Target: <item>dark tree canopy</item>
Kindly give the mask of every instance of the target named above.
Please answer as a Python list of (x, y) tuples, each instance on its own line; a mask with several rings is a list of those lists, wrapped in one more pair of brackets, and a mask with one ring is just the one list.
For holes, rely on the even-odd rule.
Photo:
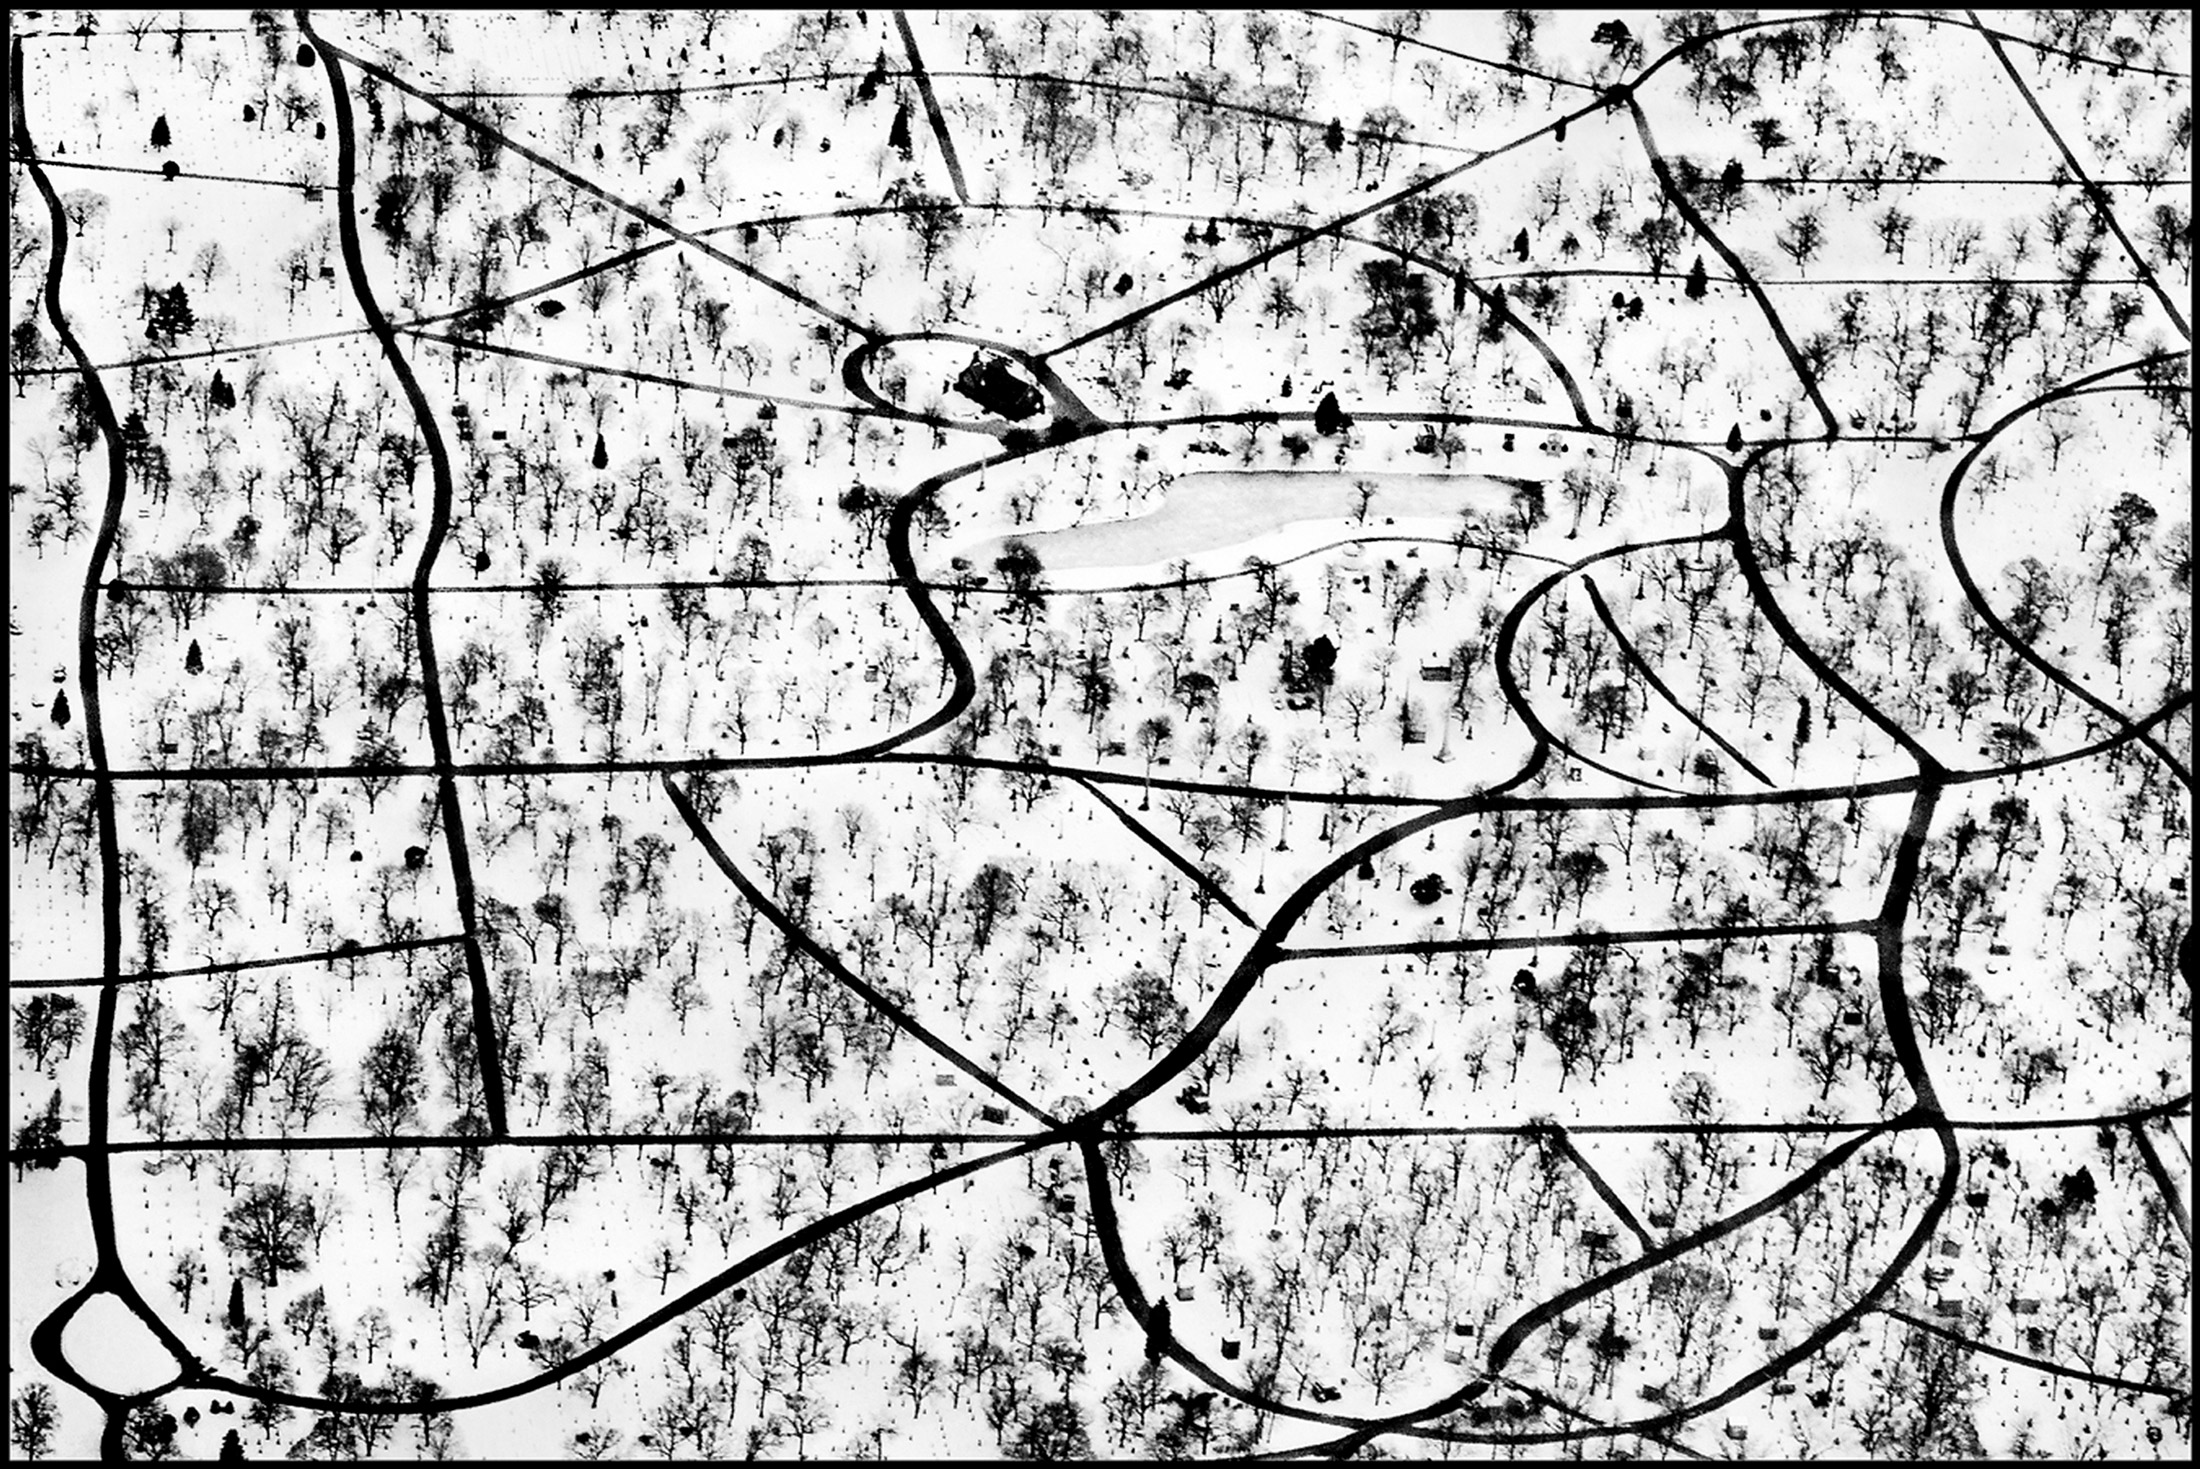
[(1352, 420), (1341, 409), (1334, 391), (1324, 394), (1317, 407), (1314, 419), (1314, 425), (1317, 433), (1325, 437), (1332, 436), (1351, 425)]
[(1005, 358), (974, 353), (972, 359), (955, 379), (955, 390), (989, 412), (1014, 421), (1028, 419), (1039, 412), (1045, 400), (1037, 387), (1016, 373)]
[(279, 1282), (281, 1271), (305, 1268), (305, 1251), (320, 1214), (311, 1200), (284, 1182), (254, 1184), (229, 1209), (219, 1235), (222, 1243), (260, 1275), (263, 1284), (271, 1289)]
[(1044, 599), (1043, 564), (1029, 542), (1021, 538), (1011, 538), (994, 564), (996, 571), (1002, 576), (1012, 609), (1026, 612), (1035, 611)]

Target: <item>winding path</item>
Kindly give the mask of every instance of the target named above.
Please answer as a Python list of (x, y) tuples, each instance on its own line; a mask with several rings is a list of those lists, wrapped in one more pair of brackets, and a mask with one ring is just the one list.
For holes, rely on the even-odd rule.
[(350, 94), (335, 52), (313, 29), (303, 9), (296, 14), (299, 30), (315, 47), (327, 77), (338, 131), (337, 204), (340, 248), (354, 297), (402, 388), (426, 450), (432, 475), (432, 497), (428, 525), (410, 590), (411, 613), (443, 835), (461, 927), (460, 945), (469, 981), (477, 1061), (491, 1138), (508, 1134), (502, 1055), (496, 1036), (494, 1002), (481, 945), (471, 855), (454, 773), (454, 760), (435, 646), (432, 582), (435, 563), (449, 534), (454, 488), (450, 457), (439, 423), (374, 296), (361, 252), (356, 195), (357, 148)]
[[(1518, 772), (1486, 789), (1433, 797), (1260, 790), (1192, 781), (1149, 781), (1125, 773), (935, 754), (905, 748), (952, 725), (972, 705), (977, 685), (970, 655), (916, 572), (910, 538), (917, 518), (949, 482), (1037, 450), (1003, 451), (924, 481), (895, 502), (885, 533), (892, 578), (937, 646), (948, 676), (943, 697), (924, 717), (858, 749), (811, 757), (460, 765), (452, 756), (440, 692), (429, 609), (432, 569), (448, 532), (452, 499), (450, 460), (423, 392), (398, 348), (398, 330), (376, 305), (358, 244), (355, 147), (347, 88), (339, 60), (358, 67), (651, 225), (769, 286), (871, 344), (883, 333), (830, 310), (372, 64), (329, 45), (300, 12), (297, 25), (318, 49), (336, 106), (341, 242), (355, 300), (397, 376), (426, 441), (435, 474), (430, 529), (408, 592), (419, 650), (434, 761), (423, 767), (378, 767), (435, 778), (464, 932), (414, 945), (458, 943), (467, 953), (491, 1142), (537, 1146), (543, 1140), (511, 1138), (498, 1068), (456, 781), (462, 775), (535, 772), (652, 773), (711, 861), (792, 946), (888, 1020), (1044, 1129), (926, 1173), (802, 1224), (580, 1352), (554, 1369), (486, 1391), (431, 1402), (333, 1402), (325, 1397), (257, 1387), (209, 1369), (140, 1298), (119, 1263), (108, 1162), (117, 1151), (225, 1145), (222, 1139), (153, 1145), (113, 1144), (108, 1131), (110, 1055), (119, 985), (188, 972), (220, 972), (261, 962), (125, 975), (121, 963), (115, 785), (124, 780), (293, 779), (359, 774), (359, 766), (114, 771), (104, 746), (93, 638), (126, 490), (120, 431), (97, 372), (69, 328), (60, 299), (68, 234), (57, 196), (36, 157), (24, 114), (22, 42), (13, 45), (14, 121), (21, 157), (47, 206), (53, 235), (43, 296), (50, 321), (82, 376), (105, 445), (109, 488), (79, 603), (78, 680), (85, 714), (88, 768), (40, 773), (89, 779), (101, 847), (102, 976), (47, 983), (97, 985), (100, 990), (87, 1143), (11, 1154), (80, 1156), (85, 1162), (98, 1262), (90, 1280), (31, 1335), (34, 1354), (57, 1377), (91, 1395), (108, 1414), (104, 1449), (117, 1456), (125, 1410), (180, 1385), (313, 1410), (379, 1414), (448, 1413), (534, 1393), (608, 1359), (741, 1281), (835, 1234), (857, 1220), (1044, 1148), (1076, 1147), (1084, 1166), (1090, 1210), (1109, 1278), (1131, 1318), (1191, 1377), (1268, 1415), (1345, 1429), (1344, 1437), (1315, 1448), (1342, 1454), (1388, 1435), (1515, 1448), (1641, 1435), (1693, 1455), (1670, 1432), (1755, 1390), (1815, 1355), (1863, 1315), (1877, 1310), (1913, 1322), (1882, 1302), (1925, 1249), (1958, 1189), (1960, 1126), (2081, 1125), (1951, 1121), (1943, 1112), (1910, 1012), (1905, 978), (1905, 926), (1933, 821), (1945, 791), (1976, 780), (2001, 779), (2139, 743), (2190, 785), (2190, 775), (2152, 732), (2190, 705), (2190, 690), (2176, 693), (2154, 714), (2134, 720), (2070, 683), (2020, 642), (2017, 650), (2117, 724), (2093, 745), (1981, 772), (1948, 770), (1890, 716), (1867, 701), (1804, 640), (1773, 598), (1747, 524), (1745, 484), (1762, 457), (1783, 445), (1762, 444), (1738, 464), (1708, 455), (1727, 473), (1727, 522), (1717, 530), (1619, 546), (1560, 567), (1514, 604), (1500, 630), (1496, 663), (1504, 699), (1536, 737)], [(1852, 1133), (1765, 1197), (1663, 1244), (1643, 1227), (1561, 1130), (1533, 1123), (1575, 1160), (1606, 1204), (1644, 1246), (1640, 1256), (1518, 1311), (1494, 1337), (1476, 1378), (1416, 1409), (1373, 1416), (1325, 1412), (1275, 1398), (1224, 1373), (1160, 1327), (1155, 1305), (1128, 1258), (1103, 1145), (1172, 1137), (1283, 1136), (1292, 1129), (1138, 1132), (1131, 1112), (1202, 1060), (1274, 964), (1331, 954), (1432, 953), (1471, 946), (1446, 942), (1293, 948), (1283, 941), (1324, 893), (1367, 859), (1423, 832), (1491, 810), (1708, 810), (1837, 798), (1906, 794), (1912, 803), (1875, 916), (1844, 924), (1762, 925), (1715, 929), (1729, 937), (1772, 932), (1864, 932), (1874, 939), (1875, 983), (1899, 1069), (1915, 1100), (1898, 1117), (1823, 1126)], [(1391, 808), (1401, 815), (1338, 852), (1284, 897), (1264, 923), (1210, 888), (1241, 923), (1255, 929), (1228, 978), (1184, 1036), (1126, 1088), (1074, 1118), (1055, 1118), (923, 1026), (898, 1002), (855, 975), (731, 861), (675, 774), (738, 769), (821, 769), (864, 761), (1034, 771), (1076, 780), (1196, 882), (1203, 877), (1100, 789), (1108, 783)], [(1692, 796), (1653, 786), (1654, 794), (1554, 796), (1540, 787), (1554, 752), (1638, 785), (1551, 736), (1538, 721), (1511, 666), (1526, 610), (1565, 579), (1600, 560), (1654, 547), (1724, 539), (1774, 634), (1806, 667), (1914, 759), (1916, 772), (1838, 787)], [(1937, 1179), (1887, 1266), (1846, 1305), (1793, 1344), (1713, 1393), (1644, 1419), (1482, 1432), (1446, 1421), (1506, 1378), (1505, 1369), (1529, 1338), (1581, 1304), (1736, 1233), (1808, 1193), (1878, 1140), (1917, 1130), (1932, 1133), (1941, 1158)], [(121, 1395), (93, 1387), (61, 1347), (62, 1330), (87, 1299), (102, 1291), (118, 1296), (154, 1333), (179, 1364), (175, 1382), (141, 1393)], [(1826, 438), (1840, 435), (1826, 403), (1761, 290), (1675, 186), (1634, 95), (1641, 81), (1687, 48), (1676, 47), (1623, 86), (1567, 118), (1625, 100), (1662, 188), (1753, 295), (1826, 427)], [(1471, 162), (1361, 207), (1041, 354), (1075, 349), (1564, 126), (1558, 118)], [(1955, 537), (1953, 502), (1965, 472), (1998, 432), (2037, 407), (2136, 363), (2084, 377), (2041, 396), (1978, 436), (1948, 481), (1942, 503), (1943, 539), (1967, 596), (1997, 634), (2009, 638), (1964, 570)], [(1970, 1339), (1967, 1346), (2039, 1369), (2140, 1393), (2163, 1389), (2014, 1356)], [(1579, 430), (1597, 431), (1573, 382), (1546, 347), (1540, 348), (1573, 397)], [(1138, 426), (1065, 413), (1076, 434), (1109, 432)], [(1355, 1130), (1366, 1135), (1473, 1135), (1493, 1128)], [(2142, 1119), (2189, 1108), (2189, 1097), (2116, 1117), (2137, 1129)], [(1587, 941), (1582, 934), (1490, 941), (1483, 948)], [(1595, 935), (1612, 942), (1689, 936), (1699, 929)], [(1548, 1408), (1578, 1421), (1583, 1409), (1524, 1387)], [(404, 944), (294, 957), (269, 964), (355, 956)], [(1591, 581), (1597, 613), (1639, 665)], [(1798, 22), (1796, 17), (1724, 27), (1719, 36)], [(282, 1140), (269, 1146), (352, 1146), (352, 1140)], [(924, 88), (944, 148), (949, 146), (936, 104)], [(1251, 416), (1205, 415), (1205, 421), (1251, 421)]]
[(62, 291), (71, 227), (38, 154), (27, 115), (24, 40), (17, 36), (10, 47), (11, 117), (14, 151), (47, 208), (49, 243), (42, 293), (46, 314), (59, 342), (76, 364), (103, 445), (106, 492), (78, 601), (77, 681), (92, 779), (91, 804), (98, 840), (101, 971), (86, 1082), (86, 1202), (96, 1260), (85, 1282), (31, 1329), (31, 1355), (57, 1380), (89, 1396), (105, 1412), (101, 1456), (120, 1458), (124, 1421), (131, 1406), (155, 1399), (172, 1383), (133, 1394), (98, 1386), (72, 1363), (62, 1343), (67, 1326), (94, 1296), (109, 1294), (150, 1331), (179, 1365), (194, 1360), (178, 1333), (145, 1301), (122, 1262), (115, 1225), (110, 1141), (113, 1045), (120, 994), (123, 887), (115, 789), (108, 768), (96, 643), (104, 570), (115, 551), (128, 488), (121, 430), (111, 399), (63, 310)]

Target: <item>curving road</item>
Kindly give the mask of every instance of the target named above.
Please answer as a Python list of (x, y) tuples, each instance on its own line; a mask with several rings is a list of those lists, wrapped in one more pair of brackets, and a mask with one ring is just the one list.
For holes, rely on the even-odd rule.
[[(118, 987), (185, 971), (123, 972), (115, 788), (124, 779), (297, 779), (299, 767), (117, 773), (106, 760), (93, 641), (97, 609), (126, 495), (120, 430), (97, 370), (70, 329), (60, 300), (69, 230), (26, 125), (22, 39), (10, 48), (16, 149), (50, 214), (52, 242), (43, 291), (46, 314), (86, 387), (105, 448), (108, 491), (80, 597), (78, 671), (89, 765), (75, 774), (90, 781), (101, 854), (102, 960), (100, 977), (43, 982), (99, 986), (85, 1145), (10, 1154), (15, 1160), (54, 1152), (83, 1159), (98, 1261), (89, 1280), (32, 1332), (33, 1354), (51, 1374), (91, 1396), (108, 1413), (104, 1450), (117, 1457), (126, 1410), (182, 1386), (313, 1410), (385, 1414), (447, 1413), (517, 1398), (585, 1372), (742, 1281), (874, 1213), (1045, 1148), (1075, 1148), (1082, 1162), (1090, 1210), (1114, 1291), (1160, 1353), (1213, 1390), (1277, 1418), (1346, 1430), (1341, 1438), (1296, 1452), (1348, 1453), (1390, 1434), (1448, 1444), (1545, 1446), (1638, 1435), (1693, 1455), (1672, 1433), (1808, 1361), (1854, 1322), (1875, 1311), (1910, 1319), (1882, 1304), (1933, 1238), (1959, 1187), (1958, 1130), (2012, 1125), (2002, 1121), (1954, 1122), (1943, 1111), (1909, 1005), (1905, 928), (1940, 797), (1966, 782), (2011, 777), (2137, 743), (2190, 787), (2190, 775), (2153, 732), (2191, 704), (2186, 690), (2143, 719), (2112, 708), (2047, 663), (1996, 619), (1964, 565), (1953, 514), (1963, 476), (1999, 433), (2042, 406), (2159, 357), (2105, 369), (2049, 390), (1974, 437), (1946, 484), (1940, 510), (1944, 548), (1979, 617), (2046, 676), (2115, 722), (2114, 732), (2079, 750), (1981, 771), (1951, 771), (1808, 644), (1773, 598), (1749, 530), (1746, 482), (1756, 464), (1783, 444), (1759, 443), (1737, 463), (1707, 454), (1727, 474), (1728, 518), (1715, 530), (1611, 547), (1555, 569), (1515, 603), (1500, 626), (1495, 664), (1503, 697), (1536, 740), (1521, 769), (1489, 787), (1437, 798), (1267, 790), (1207, 782), (1152, 781), (1161, 787), (1412, 810), (1339, 851), (1257, 922), (1217, 889), (1222, 904), (1252, 931), (1226, 980), (1179, 1040), (1120, 1091), (1075, 1117), (1056, 1118), (958, 1050), (829, 952), (733, 862), (674, 774), (899, 762), (1037, 771), (1077, 780), (1195, 882), (1204, 877), (1100, 790), (1138, 776), (909, 750), (964, 717), (978, 689), (972, 657), (915, 567), (910, 542), (917, 517), (949, 483), (1041, 449), (1006, 450), (925, 480), (896, 501), (885, 531), (892, 581), (921, 620), (949, 675), (943, 697), (925, 717), (859, 748), (820, 756), (502, 766), (456, 762), (445, 725), (429, 612), (433, 564), (450, 528), (451, 466), (434, 417), (395, 339), (434, 318), (398, 327), (377, 307), (360, 249), (347, 65), (411, 95), (630, 215), (775, 290), (860, 338), (847, 383), (875, 411), (900, 413), (861, 385), (861, 357), (888, 337), (726, 256), (715, 247), (319, 35), (301, 10), (297, 27), (317, 48), (336, 117), (340, 240), (353, 294), (426, 439), (435, 487), (429, 531), (409, 588), (434, 758), (428, 766), (388, 769), (435, 776), (462, 924), (460, 933), (414, 943), (460, 945), (469, 971), (492, 1146), (509, 1137), (456, 783), (458, 776), (561, 769), (658, 773), (667, 798), (729, 884), (805, 955), (887, 1021), (1027, 1116), (1041, 1130), (843, 1206), (786, 1234), (547, 1371), (496, 1388), (427, 1402), (362, 1403), (257, 1387), (212, 1370), (135, 1291), (116, 1247), (107, 1116)], [(1553, 1140), (1644, 1248), (1637, 1257), (1520, 1310), (1495, 1333), (1474, 1379), (1420, 1406), (1381, 1415), (1335, 1413), (1278, 1398), (1226, 1373), (1168, 1332), (1125, 1247), (1104, 1145), (1137, 1141), (1132, 1112), (1203, 1059), (1274, 965), (1334, 950), (1289, 947), (1285, 939), (1314, 904), (1361, 863), (1419, 834), (1493, 810), (1713, 809), (1870, 795), (1906, 794), (1912, 803), (1875, 916), (1825, 928), (1872, 938), (1879, 1005), (1912, 1104), (1899, 1116), (1864, 1124), (1770, 1194), (1686, 1234), (1659, 1243), (1560, 1131)], [(1541, 723), (1512, 666), (1519, 628), (1536, 600), (1598, 562), (1655, 547), (1723, 542), (1772, 632), (1802, 665), (1911, 757), (1916, 773), (1848, 786), (1689, 796), (1624, 775), (1571, 748)], [(1525, 1342), (1563, 1314), (1745, 1229), (1812, 1191), (1876, 1141), (1908, 1131), (1930, 1131), (1941, 1155), (1938, 1175), (1886, 1266), (1841, 1309), (1716, 1392), (1648, 1417), (1606, 1422), (1527, 1388), (1570, 1426), (1484, 1432), (1449, 1420), (1499, 1382)], [(1125, 430), (1079, 405), (1049, 361), (1399, 202), (1600, 109), (1624, 102), (1671, 202), (1756, 299), (1832, 439), (1840, 428), (1762, 290), (1675, 187), (1634, 93), (1687, 46), (1672, 48), (1626, 83), (1468, 163), (1332, 219), (1042, 353), (1023, 353), (1078, 435)], [(156, 1335), (178, 1364), (174, 1382), (128, 1396), (99, 1388), (70, 1362), (61, 1339), (74, 1314), (100, 1293), (113, 1294)], [(1655, 792), (1566, 797), (1537, 789), (1554, 753)], [(2168, 1389), (2041, 1362), (1943, 1331), (1978, 1351), (2119, 1390), (2160, 1394)], [(2190, 1108), (2182, 1098), (2135, 1112), (2056, 1122), (2069, 1127), (2126, 1123)], [(1563, 363), (1531, 336), (1574, 402), (1577, 431), (1599, 433)], [(1800, 21), (1789, 17), (1724, 26), (1718, 38)], [(1362, 946), (1363, 951), (1434, 953), (1457, 945)], [(1640, 665), (1590, 582), (1594, 607)], [(353, 956), (370, 947), (267, 963)]]

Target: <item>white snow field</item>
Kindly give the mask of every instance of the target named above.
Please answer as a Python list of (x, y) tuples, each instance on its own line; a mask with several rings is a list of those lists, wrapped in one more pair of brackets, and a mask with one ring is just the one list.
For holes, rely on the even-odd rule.
[(9, 1453), (31, 1458), (616, 1459), (2191, 1459), (2191, 18), (2183, 12), (699, 10), (10, 12)]

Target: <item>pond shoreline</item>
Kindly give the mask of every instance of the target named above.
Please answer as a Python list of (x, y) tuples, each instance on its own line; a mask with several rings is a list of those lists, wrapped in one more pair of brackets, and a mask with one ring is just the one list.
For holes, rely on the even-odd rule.
[[(1067, 586), (1089, 573), (1163, 567), (1180, 559), (1197, 559), (1279, 539), (1279, 533), (1317, 528), (1326, 537), (1337, 522), (1379, 534), (1403, 522), (1443, 521), (1450, 526), (1467, 507), (1504, 514), (1516, 489), (1542, 483), (1528, 478), (1477, 473), (1227, 470), (1187, 472), (1170, 483), (1162, 503), (1142, 515), (1032, 532), (1020, 536), (1036, 551), (1052, 583)], [(950, 557), (963, 557), (979, 574), (987, 574), (1009, 536), (993, 536), (941, 552), (937, 574), (945, 575)], [(1371, 487), (1363, 517), (1358, 511), (1362, 485)], [(1295, 544), (1303, 535), (1282, 537)]]

